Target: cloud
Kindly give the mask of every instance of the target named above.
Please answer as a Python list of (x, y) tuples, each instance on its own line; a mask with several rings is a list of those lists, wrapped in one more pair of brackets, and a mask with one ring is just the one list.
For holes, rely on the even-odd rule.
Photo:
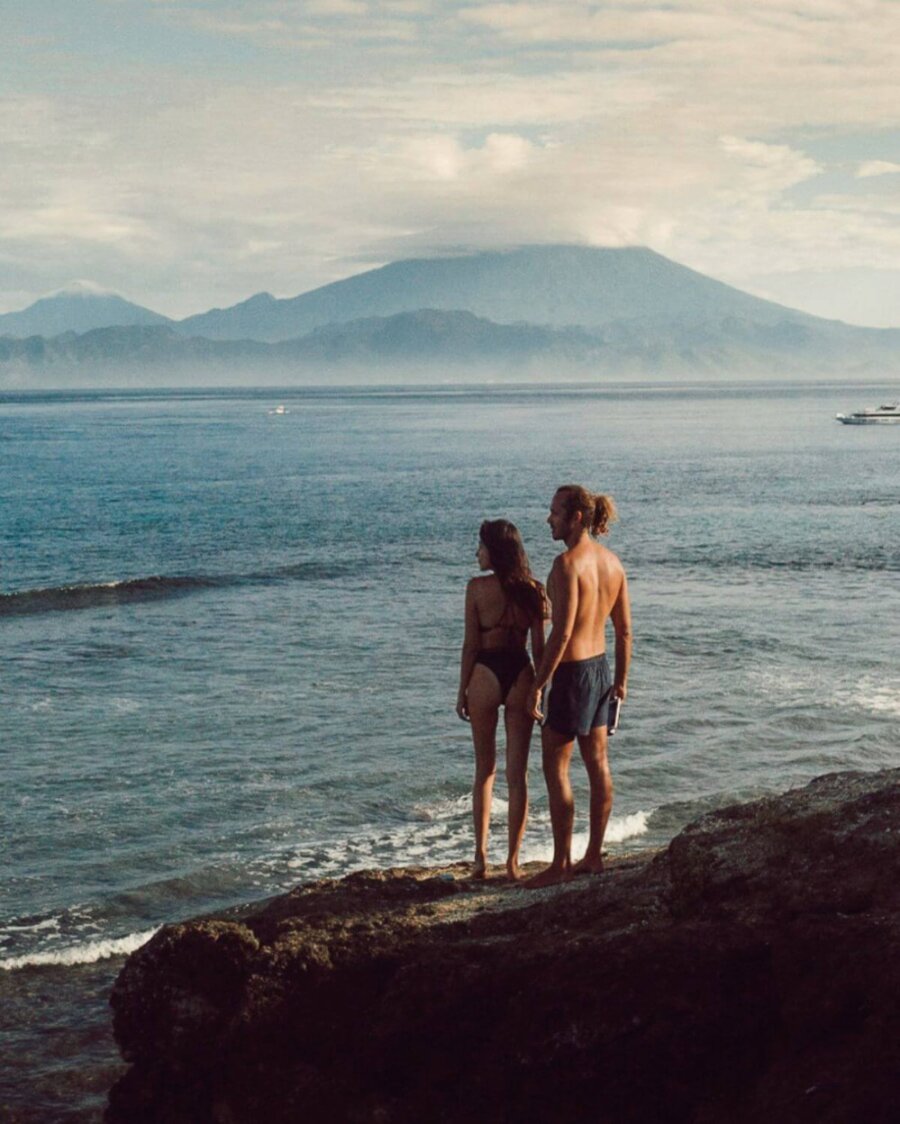
[(373, 44), (388, 47), (394, 43), (404, 43), (416, 37), (413, 21), (423, 14), (417, 3), (379, 3), (375, 0), (307, 0), (301, 3), (290, 0), (260, 0), (252, 4), (239, 0), (227, 5), (208, 5), (189, 0), (174, 0), (158, 11), (159, 18), (170, 25), (187, 27), (213, 35), (247, 41), (281, 52), (346, 47), (351, 36), (359, 44)]
[(862, 163), (856, 172), (857, 178), (867, 178), (891, 174), (900, 173), (900, 164), (892, 162), (879, 160), (873, 160)]
[(422, 179), (443, 181), (480, 180), (484, 177), (502, 176), (521, 170), (527, 165), (535, 150), (535, 146), (522, 136), (506, 133), (490, 133), (482, 145), (465, 148), (455, 136), (441, 135), (416, 138), (405, 143), (400, 159), (406, 163), (410, 172), (417, 169)]
[(559, 3), (518, 3), (475, 5), (461, 10), (460, 19), (492, 33), (516, 50), (537, 54), (562, 46), (575, 64), (591, 56), (599, 64), (649, 73), (657, 86), (685, 105), (705, 113), (721, 111), (743, 125), (739, 131), (768, 131), (783, 126), (897, 120), (900, 84), (900, 6), (885, 0), (851, 0), (847, 3), (808, 1), (801, 6), (774, 0), (747, 5), (710, 0), (676, 0), (663, 6), (632, 0), (606, 5), (569, 0)]
[[(450, 4), (416, 0), (232, 0), (231, 4), (170, 0), (150, 6), (123, 4), (147, 33), (104, 53), (87, 36), (78, 48), (44, 27), (29, 81), (0, 98), (0, 288), (20, 293), (27, 277), (43, 292), (73, 275), (89, 275), (112, 288), (144, 287), (147, 302), (176, 315), (238, 300), (262, 288), (287, 296), (396, 256), (527, 242), (641, 243), (738, 284), (751, 275), (898, 260), (897, 208), (879, 178), (900, 170), (887, 139), (900, 127), (900, 5), (881, 0), (759, 0), (754, 6), (710, 0), (635, 0)], [(50, 59), (68, 75), (65, 96), (55, 83)]]
[(796, 151), (786, 145), (776, 145), (737, 137), (725, 136), (720, 139), (722, 150), (735, 161), (740, 177), (735, 186), (746, 195), (749, 191), (768, 200), (788, 189), (817, 175), (823, 170), (819, 164), (802, 152)]
[(365, 16), (369, 14), (370, 5), (363, 0), (308, 0), (305, 4), (305, 11), (307, 16)]

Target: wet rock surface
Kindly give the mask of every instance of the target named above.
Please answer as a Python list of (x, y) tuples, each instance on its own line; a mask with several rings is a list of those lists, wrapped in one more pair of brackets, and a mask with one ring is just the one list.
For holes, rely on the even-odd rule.
[(893, 1122), (900, 1069), (900, 770), (829, 775), (791, 793), (713, 812), (690, 825), (662, 853), (610, 861), (604, 874), (529, 893), (496, 880), (468, 882), (465, 867), (370, 872), (306, 886), (229, 920), (203, 920), (167, 927), (128, 960), (113, 990), (114, 1030), (129, 1070), (110, 1093), (109, 1124), (259, 1124), (263, 1122), (613, 1122)]

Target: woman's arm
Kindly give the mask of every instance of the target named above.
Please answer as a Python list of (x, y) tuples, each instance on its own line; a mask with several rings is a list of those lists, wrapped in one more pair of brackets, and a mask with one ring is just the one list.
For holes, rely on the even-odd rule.
[(532, 621), (530, 628), (530, 636), (532, 657), (535, 668), (539, 666), (543, 656), (545, 644), (545, 636), (544, 623), (549, 615), (549, 605), (543, 587), (539, 587), (541, 598), (541, 612), (539, 617)]
[(465, 627), (460, 666), (460, 678), (456, 709), (458, 716), (465, 721), (470, 721), (466, 699), (466, 691), (474, 666), (480, 640), (479, 623), (475, 598), (475, 579), (471, 579), (467, 585), (465, 600)]

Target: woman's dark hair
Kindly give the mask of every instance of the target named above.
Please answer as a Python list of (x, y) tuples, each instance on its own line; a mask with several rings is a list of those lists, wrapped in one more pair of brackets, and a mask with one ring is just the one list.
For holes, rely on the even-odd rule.
[(571, 520), (577, 512), (581, 512), (583, 526), (587, 528), (593, 536), (607, 533), (610, 524), (618, 519), (616, 504), (610, 495), (592, 493), (580, 485), (566, 484), (557, 489), (557, 494), (562, 497), (566, 518)]
[(503, 519), (482, 522), (479, 532), (480, 541), (488, 551), (491, 568), (499, 580), (502, 588), (509, 600), (528, 614), (529, 618), (543, 619), (545, 615), (545, 600), (543, 587), (531, 574), (529, 563), (519, 531), (513, 523)]

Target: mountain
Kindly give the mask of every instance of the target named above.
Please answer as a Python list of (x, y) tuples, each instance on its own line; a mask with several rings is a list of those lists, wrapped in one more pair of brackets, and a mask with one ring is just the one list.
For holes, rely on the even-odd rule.
[(816, 318), (752, 296), (678, 264), (646, 248), (597, 248), (567, 245), (526, 247), (502, 252), (485, 252), (463, 256), (399, 261), (317, 289), (290, 299), (276, 299), (266, 292), (225, 310), (217, 309), (185, 319), (175, 326), (179, 332), (216, 339), (248, 338), (272, 341), (294, 338), (326, 325), (425, 309), (466, 311), (499, 324), (527, 323), (556, 328), (579, 326), (593, 331), (621, 321), (655, 325), (691, 325), (717, 323), (730, 317), (762, 324), (817, 322)]
[(497, 324), (468, 312), (423, 309), (318, 328), (299, 338), (275, 343), (217, 340), (179, 335), (171, 325), (98, 329), (84, 334), (68, 333), (52, 338), (0, 339), (0, 385), (9, 388), (116, 386), (305, 385), (339, 382), (530, 381), (598, 381), (606, 379), (743, 376), (773, 378), (807, 377), (882, 378), (900, 374), (900, 330), (862, 329), (828, 321), (762, 323), (733, 316), (713, 325), (659, 325), (623, 320), (592, 332), (581, 328), (549, 328), (526, 324)]
[(170, 323), (168, 318), (129, 301), (90, 282), (77, 281), (38, 300), (24, 310), (0, 315), (0, 336), (5, 335), (22, 338), (32, 336), (52, 337), (68, 331), (82, 333), (99, 328)]
[[(0, 334), (0, 384), (9, 387), (89, 386), (303, 384), (335, 382), (505, 381), (591, 381), (620, 378), (801, 377), (892, 378), (900, 374), (900, 330), (868, 329), (820, 319), (748, 295), (644, 249), (604, 249), (558, 246), (399, 262), (285, 301), (264, 292), (228, 310), (214, 310), (176, 324), (114, 296), (82, 287), (49, 297), (16, 316), (36, 315), (41, 304), (62, 311), (106, 309), (109, 317), (150, 316), (155, 322), (56, 332), (60, 320), (25, 339)], [(0, 318), (0, 333), (9, 331), (9, 316)]]

